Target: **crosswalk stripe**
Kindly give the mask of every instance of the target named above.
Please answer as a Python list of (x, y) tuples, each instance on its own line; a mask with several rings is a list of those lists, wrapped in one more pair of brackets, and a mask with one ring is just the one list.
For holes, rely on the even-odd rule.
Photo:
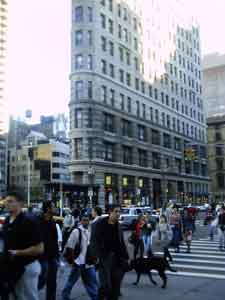
[[(213, 261), (201, 259), (193, 259), (190, 258), (188, 259), (188, 263), (192, 263), (207, 264), (216, 264), (225, 265), (225, 261), (217, 261), (213, 260)], [(187, 260), (186, 260), (183, 258), (173, 258), (173, 261), (176, 262), (185, 262), (183, 261), (187, 262)]]
[[(174, 248), (170, 249), (171, 254), (173, 258), (173, 262), (172, 266), (177, 269), (177, 273), (166, 272), (168, 274), (174, 276), (183, 276), (204, 278), (217, 279), (225, 279), (225, 252), (219, 251), (219, 242), (217, 238), (213, 241), (206, 239), (193, 239), (191, 247), (191, 253), (186, 253), (187, 246), (184, 241), (180, 247), (180, 252), (176, 253)], [(163, 255), (162, 251), (155, 254)]]

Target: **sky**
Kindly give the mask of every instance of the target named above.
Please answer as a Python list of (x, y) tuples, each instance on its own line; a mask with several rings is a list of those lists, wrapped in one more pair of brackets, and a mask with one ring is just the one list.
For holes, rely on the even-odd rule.
[[(70, 0), (9, 0), (8, 11), (9, 9), (8, 34), (8, 47), (6, 69), (6, 88), (5, 95), (9, 113), (15, 116), (24, 116), (27, 109), (33, 110), (33, 121), (37, 121), (40, 115), (46, 115), (55, 114), (61, 112), (68, 112), (68, 105), (70, 93), (69, 75), (70, 69)], [(203, 54), (214, 52), (218, 52), (225, 53), (225, 37), (224, 39), (225, 19), (224, 15), (225, 7), (225, 0), (184, 0), (187, 1), (194, 1), (192, 7), (199, 20), (201, 30), (202, 50)]]

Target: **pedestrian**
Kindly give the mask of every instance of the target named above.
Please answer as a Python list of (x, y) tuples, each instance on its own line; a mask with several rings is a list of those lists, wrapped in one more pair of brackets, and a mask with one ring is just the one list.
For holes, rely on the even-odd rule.
[(92, 224), (93, 224), (99, 220), (101, 218), (102, 214), (102, 208), (97, 206), (93, 208), (92, 211), (92, 219), (93, 219), (91, 223)]
[(180, 243), (182, 240), (182, 221), (181, 216), (179, 212), (177, 207), (176, 206), (172, 209), (172, 213), (170, 217), (170, 225), (173, 233), (172, 244), (173, 244), (175, 248), (175, 252), (178, 253), (180, 252)]
[(143, 252), (142, 256), (146, 258), (150, 258), (152, 256), (151, 243), (151, 237), (153, 230), (153, 226), (150, 221), (149, 216), (146, 214), (144, 214), (144, 220), (145, 222), (143, 226), (142, 225), (141, 233), (141, 237), (143, 245)]
[(66, 243), (69, 237), (69, 236), (75, 225), (75, 219), (73, 215), (72, 215), (70, 210), (68, 209), (64, 212), (66, 213), (65, 217), (63, 221), (63, 233), (62, 250), (63, 250)]
[(109, 216), (102, 218), (98, 221), (96, 225), (95, 238), (99, 263), (99, 275), (100, 285), (99, 296), (99, 300), (118, 300), (120, 294), (120, 290), (121, 284), (124, 274), (128, 269), (128, 262), (129, 258), (126, 246), (124, 240), (123, 233), (119, 223), (120, 211), (119, 205), (115, 204), (109, 206), (108, 210)]
[(133, 224), (133, 230), (134, 242), (133, 240), (134, 248), (134, 260), (136, 260), (138, 254), (141, 256), (139, 257), (143, 257), (144, 251), (144, 245), (142, 237), (142, 230), (145, 224), (145, 219), (144, 215), (140, 214), (138, 217), (137, 221)]
[(33, 218), (29, 218), (22, 210), (23, 204), (24, 203), (23, 198), (17, 191), (10, 191), (6, 197), (7, 209), (10, 215), (6, 219), (3, 227), (3, 231), (5, 243), (5, 250), (9, 257), (9, 262), (8, 266), (11, 278), (15, 278), (15, 284), (14, 289), (15, 299), (22, 300), (39, 300), (38, 291), (38, 280), (41, 269), (38, 259), (39, 255), (43, 254), (44, 248), (38, 223)]
[(47, 201), (43, 203), (42, 211), (42, 215), (40, 219), (40, 226), (44, 244), (44, 254), (40, 257), (41, 269), (41, 273), (39, 279), (39, 284), (38, 286), (41, 290), (46, 284), (46, 300), (56, 300), (57, 276), (59, 257), (58, 234), (57, 225), (53, 218), (53, 205), (51, 201)]
[(161, 215), (159, 219), (159, 223), (156, 229), (156, 234), (159, 245), (161, 249), (160, 250), (162, 249), (164, 253), (164, 258), (166, 259), (168, 258), (171, 263), (173, 260), (171, 255), (169, 251), (169, 246), (173, 236), (173, 234), (169, 224), (168, 225), (166, 217), (165, 215)]
[[(98, 285), (95, 267), (94, 265), (87, 265), (86, 259), (88, 247), (90, 241), (89, 220), (88, 215), (83, 215), (81, 218), (81, 223), (79, 227), (74, 229), (71, 234), (65, 247), (65, 250), (70, 251), (72, 256), (72, 264), (70, 274), (63, 289), (62, 294), (62, 300), (69, 300), (70, 295), (73, 287), (81, 276), (82, 281), (91, 300), (98, 300)], [(79, 251), (75, 256), (74, 249), (80, 242)]]
[(223, 251), (225, 248), (225, 207), (223, 206), (222, 205), (218, 219), (218, 223), (219, 237), (219, 247), (220, 251)]
[(183, 226), (183, 232), (185, 240), (187, 247), (187, 253), (191, 253), (191, 247), (192, 237), (194, 230), (194, 216), (192, 215), (192, 211), (191, 211), (186, 208), (185, 208), (182, 222)]

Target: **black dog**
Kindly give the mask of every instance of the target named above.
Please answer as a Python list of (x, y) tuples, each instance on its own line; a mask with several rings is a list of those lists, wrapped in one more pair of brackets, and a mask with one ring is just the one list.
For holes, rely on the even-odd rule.
[(166, 269), (172, 272), (176, 272), (176, 270), (170, 267), (169, 263), (165, 258), (156, 256), (153, 256), (149, 258), (137, 258), (136, 260), (132, 260), (130, 265), (131, 269), (131, 270), (135, 270), (137, 274), (137, 279), (134, 285), (138, 285), (140, 278), (142, 274), (146, 274), (148, 275), (151, 282), (155, 285), (157, 285), (157, 283), (153, 280), (151, 272), (151, 270), (157, 270), (159, 275), (161, 278), (163, 282), (162, 288), (166, 288), (167, 284), (167, 277), (165, 273)]

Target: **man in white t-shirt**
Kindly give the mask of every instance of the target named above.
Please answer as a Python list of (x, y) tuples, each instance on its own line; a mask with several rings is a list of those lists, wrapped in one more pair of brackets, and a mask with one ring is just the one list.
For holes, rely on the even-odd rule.
[[(81, 276), (84, 285), (89, 296), (91, 300), (98, 300), (98, 285), (95, 267), (94, 266), (90, 266), (86, 264), (86, 259), (87, 249), (89, 244), (90, 238), (89, 224), (89, 220), (88, 216), (84, 215), (81, 219), (81, 224), (78, 228), (73, 230), (65, 247), (71, 250), (75, 249), (75, 246), (81, 241), (80, 253), (74, 260), (70, 274), (64, 288), (62, 292), (62, 300), (68, 300), (73, 287), (80, 277)], [(81, 239), (79, 238), (81, 233)]]

